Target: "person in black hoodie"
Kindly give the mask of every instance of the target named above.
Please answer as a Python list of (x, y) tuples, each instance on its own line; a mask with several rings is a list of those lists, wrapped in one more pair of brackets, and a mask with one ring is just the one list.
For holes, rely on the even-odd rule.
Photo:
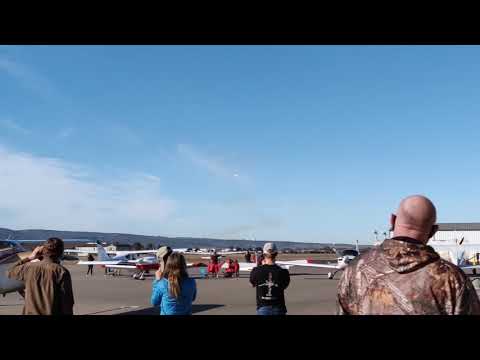
[[(88, 265), (87, 276), (90, 274), (93, 276), (93, 265)], [(90, 261), (94, 261), (94, 256), (93, 258), (92, 254), (88, 254), (88, 258), (87, 259), (90, 263)]]
[(391, 222), (393, 237), (356, 258), (345, 270), (338, 285), (337, 314), (349, 315), (396, 315), (475, 314), (480, 315), (480, 302), (471, 281), (460, 268), (441, 258), (427, 243), (437, 230), (436, 219), (436, 210), (432, 202), (424, 196), (416, 195), (403, 199), (396, 214), (391, 216)]
[(275, 264), (276, 257), (278, 253), (275, 243), (266, 243), (263, 249), (264, 256), (263, 263), (255, 267), (250, 274), (250, 282), (256, 289), (256, 293), (257, 315), (286, 315), (287, 311), (285, 301), (284, 292), (290, 282), (290, 276), (288, 271)]

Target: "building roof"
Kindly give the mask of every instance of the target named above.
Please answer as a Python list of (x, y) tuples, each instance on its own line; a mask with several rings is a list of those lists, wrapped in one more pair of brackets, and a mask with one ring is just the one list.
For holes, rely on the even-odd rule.
[(480, 223), (474, 222), (476, 223), (438, 223), (439, 227), (439, 231), (480, 231)]

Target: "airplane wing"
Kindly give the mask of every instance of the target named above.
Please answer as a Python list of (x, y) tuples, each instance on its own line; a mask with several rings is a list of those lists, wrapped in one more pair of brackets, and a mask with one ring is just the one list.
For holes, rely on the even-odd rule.
[(128, 251), (123, 251), (107, 252), (110, 253), (120, 255), (137, 254), (155, 254), (158, 252), (158, 248), (157, 250), (146, 250)]
[(80, 261), (76, 264), (79, 265), (105, 265), (103, 266), (112, 265), (117, 265), (123, 262), (121, 261)]
[(75, 250), (77, 249), (66, 249), (65, 248), (64, 253), (70, 254), (69, 253), (75, 254), (76, 253), (95, 253), (97, 252), (95, 248), (95, 251)]
[(480, 265), (468, 265), (466, 266), (460, 266), (460, 267), (462, 270), (467, 269), (465, 270), (476, 269), (480, 269)]
[(338, 265), (330, 264), (324, 264), (310, 263), (306, 260), (295, 260), (293, 261), (276, 261), (277, 265), (295, 266), (307, 267), (318, 268), (335, 269), (339, 269)]
[[(296, 266), (301, 267), (321, 268), (330, 269), (339, 269), (338, 265), (328, 264), (322, 264), (310, 263), (306, 260), (295, 260), (293, 261), (276, 261), (276, 264), (284, 268), (289, 269)], [(255, 266), (256, 268), (256, 263), (239, 262), (240, 267), (240, 271), (248, 271), (246, 272), (252, 271)]]
[(248, 271), (246, 272), (252, 271), (255, 266), (256, 268), (256, 263), (239, 262), (239, 271)]
[(105, 265), (106, 268), (121, 269), (136, 269), (138, 268), (134, 265), (118, 265), (113, 264), (109, 265)]

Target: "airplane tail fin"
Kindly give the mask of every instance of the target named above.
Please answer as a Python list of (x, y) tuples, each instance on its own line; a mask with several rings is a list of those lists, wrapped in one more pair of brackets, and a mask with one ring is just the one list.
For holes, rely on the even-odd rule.
[(97, 249), (98, 257), (98, 261), (108, 261), (110, 258), (107, 253), (103, 247), (100, 243), (97, 243)]
[(450, 261), (451, 262), (455, 265), (457, 266), (461, 266), (465, 264), (465, 251), (459, 250), (457, 249), (453, 251), (449, 251)]
[(359, 246), (359, 242), (360, 241), (356, 240), (356, 250), (358, 254), (360, 253)]
[(25, 252), (26, 250), (22, 244), (18, 241), (11, 239), (11, 236), (9, 236), (6, 241), (6, 242), (11, 244), (10, 246), (14, 248), (16, 251), (21, 252)]

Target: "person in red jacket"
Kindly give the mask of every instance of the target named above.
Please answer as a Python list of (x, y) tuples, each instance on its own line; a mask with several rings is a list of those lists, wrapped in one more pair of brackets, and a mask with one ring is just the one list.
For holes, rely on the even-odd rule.
[(226, 266), (224, 274), (225, 277), (233, 277), (234, 272), (234, 264), (232, 259), (230, 258), (225, 262)]
[(218, 256), (215, 251), (211, 256), (209, 265), (208, 266), (208, 274), (211, 275), (213, 276), (211, 277), (218, 277), (219, 268), (218, 257)]
[(239, 278), (239, 274), (240, 268), (239, 264), (238, 259), (235, 259), (234, 262), (234, 272), (236, 277)]

